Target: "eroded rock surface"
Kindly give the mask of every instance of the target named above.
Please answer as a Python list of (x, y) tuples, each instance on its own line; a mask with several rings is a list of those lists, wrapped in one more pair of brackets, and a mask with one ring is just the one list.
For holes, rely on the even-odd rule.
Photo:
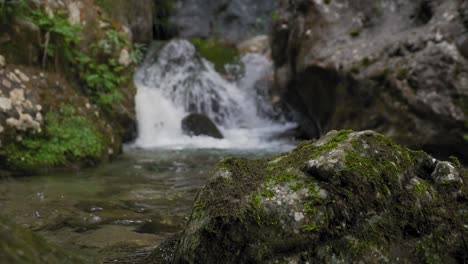
[[(318, 141), (305, 142), (291, 152), (259, 160), (253, 160), (229, 158), (219, 163), (211, 180), (199, 194), (194, 204), (191, 218), (177, 245), (174, 263), (412, 263), (438, 262), (462, 263), (468, 259), (466, 248), (468, 217), (468, 176), (456, 160), (452, 162), (438, 161), (422, 151), (412, 151), (397, 145), (383, 135), (370, 131), (357, 132), (345, 131), (332, 131)], [(163, 247), (162, 252), (169, 252)]]
[(467, 16), (467, 2), (458, 0), (440, 1), (429, 0), (407, 1), (375, 1), (371, 0), (315, 1), (296, 0), (292, 1), (281, 1), (281, 7), (273, 26), (272, 51), (276, 67), (276, 81), (283, 94), (284, 98), (295, 112), (297, 119), (310, 137), (318, 137), (330, 129), (352, 128), (357, 130), (373, 129), (391, 137), (399, 143), (448, 156), (453, 153), (464, 159), (468, 158), (467, 124), (468, 104), (468, 61), (466, 56)]
[(201, 37), (220, 36), (225, 39), (235, 43), (259, 34), (263, 34), (268, 32), (273, 13), (277, 5), (277, 0), (233, 0), (215, 1), (193, 0), (179, 0), (176, 4), (174, 13), (170, 20), (177, 28), (178, 32), (181, 37)]

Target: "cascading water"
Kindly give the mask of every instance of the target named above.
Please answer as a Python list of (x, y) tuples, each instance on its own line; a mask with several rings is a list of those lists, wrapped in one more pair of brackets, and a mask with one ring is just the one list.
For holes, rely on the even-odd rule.
[[(258, 148), (277, 147), (287, 143), (279, 140), (271, 141), (272, 137), (293, 127), (291, 123), (274, 121), (269, 117), (274, 111), (267, 94), (268, 90), (266, 78), (271, 77), (272, 69), (271, 61), (259, 54), (247, 54), (241, 60), (240, 66), (234, 67), (240, 74), (236, 81), (228, 81), (215, 71), (211, 63), (202, 58), (191, 43), (185, 40), (173, 40), (163, 47), (158, 53), (157, 59), (146, 63), (139, 69), (135, 76), (135, 80), (138, 90), (136, 98), (137, 114), (139, 126), (139, 136), (135, 143), (136, 147), (147, 148), (161, 147), (168, 148)], [(203, 136), (191, 137), (183, 134), (181, 126), (181, 120), (190, 113), (204, 113), (217, 124), (225, 138), (217, 139)]]

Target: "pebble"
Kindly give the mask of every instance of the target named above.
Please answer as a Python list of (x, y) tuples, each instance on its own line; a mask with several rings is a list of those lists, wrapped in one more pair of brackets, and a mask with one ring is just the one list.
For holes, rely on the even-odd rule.
[(11, 89), (12, 85), (10, 81), (6, 79), (3, 79), (2, 82), (2, 84), (5, 88), (10, 89)]
[(1, 68), (5, 67), (6, 63), (4, 56), (0, 55), (0, 66)]

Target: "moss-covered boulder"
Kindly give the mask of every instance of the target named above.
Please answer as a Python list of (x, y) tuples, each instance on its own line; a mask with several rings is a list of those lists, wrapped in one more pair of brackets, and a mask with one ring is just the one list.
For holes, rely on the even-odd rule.
[(293, 151), (270, 158), (255, 160), (229, 158), (219, 163), (213, 177), (199, 194), (195, 202), (190, 220), (178, 244), (174, 262), (179, 263), (442, 263), (462, 263), (468, 260), (466, 245), (468, 220), (468, 176), (457, 163), (438, 161), (422, 151), (413, 151), (399, 146), (380, 134), (373, 132), (332, 131), (318, 141), (304, 142)]
[(75, 264), (88, 263), (87, 261), (64, 251), (28, 230), (20, 227), (9, 222), (2, 218), (0, 218), (0, 263), (17, 264), (22, 264), (26, 263), (31, 264)]

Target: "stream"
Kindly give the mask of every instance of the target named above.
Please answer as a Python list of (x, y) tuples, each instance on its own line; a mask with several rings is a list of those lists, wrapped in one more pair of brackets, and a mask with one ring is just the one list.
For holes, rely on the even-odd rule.
[(194, 149), (174, 150), (166, 149), (154, 150), (130, 149), (113, 162), (96, 168), (70, 172), (52, 172), (42, 175), (3, 180), (0, 185), (0, 207), (3, 214), (15, 222), (35, 231), (57, 244), (87, 257), (93, 262), (125, 263), (125, 258), (138, 258), (135, 254), (145, 256), (156, 246), (165, 239), (182, 230), (190, 214), (193, 201), (198, 191), (206, 182), (216, 162), (228, 156), (259, 157), (280, 151), (279, 148), (257, 150), (238, 150)]
[[(98, 167), (71, 172), (51, 171), (47, 173), (12, 179), (3, 179), (0, 185), (0, 211), (13, 221), (42, 235), (62, 247), (89, 258), (90, 262), (109, 263), (131, 263), (148, 255), (159, 243), (182, 230), (190, 214), (193, 201), (197, 193), (207, 181), (215, 163), (228, 156), (255, 158), (290, 150), (294, 144), (290, 139), (280, 135), (295, 127), (274, 108), (268, 95), (269, 83), (273, 73), (271, 61), (259, 54), (247, 54), (241, 57), (238, 65), (230, 65), (227, 69), (229, 80), (215, 71), (213, 65), (200, 56), (190, 42), (183, 40), (174, 40), (164, 46), (149, 51), (145, 62), (135, 75), (135, 82), (138, 88), (136, 102), (139, 136), (134, 142), (126, 146), (124, 153), (111, 163), (103, 164)], [(224, 135), (223, 140), (203, 136), (190, 137), (182, 131), (181, 121), (186, 115), (196, 112), (204, 114), (212, 120)]]

